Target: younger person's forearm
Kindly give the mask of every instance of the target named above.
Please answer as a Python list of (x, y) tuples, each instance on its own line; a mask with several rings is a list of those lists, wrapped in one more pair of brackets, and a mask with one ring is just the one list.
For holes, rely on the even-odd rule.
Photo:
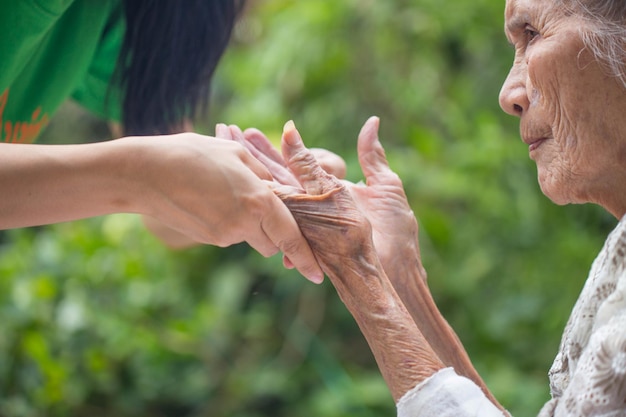
[(132, 212), (136, 211), (130, 196), (136, 195), (139, 190), (134, 188), (130, 170), (131, 164), (136, 162), (132, 157), (132, 151), (117, 141), (93, 144), (75, 145), (36, 145), (0, 144), (0, 224), (0, 228), (5, 229), (54, 223), (119, 212)]

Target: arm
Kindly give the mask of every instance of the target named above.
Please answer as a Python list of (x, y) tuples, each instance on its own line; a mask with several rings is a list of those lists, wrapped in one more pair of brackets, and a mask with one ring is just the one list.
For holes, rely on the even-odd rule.
[(126, 180), (130, 168), (120, 147), (113, 147), (105, 144), (57, 146), (49, 145), (28, 145), (0, 143), (0, 193), (3, 197), (0, 201), (0, 228), (5, 229), (54, 223), (117, 212), (132, 212), (136, 210), (130, 196), (140, 192), (138, 185), (133, 181)]
[(399, 400), (406, 392), (444, 367), (416, 325), (391, 285), (381, 265), (373, 245), (370, 223), (356, 207), (347, 189), (335, 178), (325, 173), (316, 163), (312, 155), (305, 150), (299, 137), (292, 124), (286, 127), (283, 142), (283, 151), (287, 164), (305, 190), (281, 187), (275, 190), (292, 212), (321, 264), (345, 305), (352, 314), (364, 335), (395, 400)]
[(223, 246), (245, 241), (267, 257), (282, 249), (303, 275), (317, 282), (321, 281), (322, 274), (309, 247), (288, 210), (260, 178), (271, 178), (269, 172), (241, 146), (231, 141), (207, 138), (195, 133), (152, 137), (131, 137), (100, 143), (76, 145), (32, 145), (0, 144), (0, 225), (3, 229), (53, 223), (119, 212), (139, 213), (151, 217), (198, 242)]
[(422, 332), (436, 353), (447, 366), (453, 367), (458, 374), (466, 377), (475, 382), (492, 402), (502, 408), (495, 399), (474, 367), (462, 344), (454, 331), (438, 310), (427, 284), (427, 274), (422, 264), (418, 241), (418, 224), (408, 203), (400, 178), (389, 168), (384, 151), (378, 139), (379, 120), (371, 117), (363, 127), (358, 137), (358, 147), (359, 161), (366, 179), (367, 186), (354, 186), (350, 188), (353, 197), (372, 223), (374, 228), (374, 242), (384, 268), (394, 288)]

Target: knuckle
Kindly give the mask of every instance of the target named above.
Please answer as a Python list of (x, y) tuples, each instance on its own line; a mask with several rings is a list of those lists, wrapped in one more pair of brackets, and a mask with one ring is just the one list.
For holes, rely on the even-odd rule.
[(309, 150), (305, 149), (301, 149), (289, 156), (289, 165), (294, 164), (292, 165), (299, 166), (308, 166), (317, 162), (314, 156)]
[(385, 175), (383, 176), (384, 180), (387, 184), (401, 187), (403, 186), (402, 181), (399, 175), (393, 171), (389, 171), (383, 174)]
[(271, 247), (273, 248), (268, 248), (261, 252), (262, 256), (266, 257), (267, 258), (271, 257), (275, 255), (279, 252), (280, 252), (279, 248), (275, 247)]
[(286, 239), (281, 241), (277, 245), (283, 253), (288, 254), (295, 254), (299, 253), (302, 249), (303, 245), (300, 239)]

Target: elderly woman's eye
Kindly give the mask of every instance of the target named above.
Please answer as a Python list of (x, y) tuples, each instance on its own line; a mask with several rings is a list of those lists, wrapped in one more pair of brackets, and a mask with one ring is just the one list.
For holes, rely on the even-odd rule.
[(538, 35), (539, 37), (539, 32), (535, 30), (535, 29), (528, 25), (526, 25), (524, 29), (524, 32), (526, 36), (528, 42), (530, 42), (534, 40)]

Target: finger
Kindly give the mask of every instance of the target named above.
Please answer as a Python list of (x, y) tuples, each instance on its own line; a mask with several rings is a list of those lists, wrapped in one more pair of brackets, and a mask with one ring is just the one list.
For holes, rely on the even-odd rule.
[(227, 139), (232, 140), (233, 139), (229, 129), (227, 125), (220, 123), (219, 122), (216, 126), (215, 131), (215, 136), (218, 138)]
[(246, 240), (249, 245), (263, 256), (265, 257), (269, 257), (274, 255), (281, 250), (266, 236), (264, 232), (258, 233), (253, 237), (251, 237)]
[(275, 162), (285, 167), (287, 166), (281, 154), (273, 145), (266, 135), (259, 130), (254, 128), (249, 128), (244, 131), (244, 136), (246, 140), (267, 157), (271, 159)]
[(293, 269), (294, 267), (293, 263), (290, 261), (288, 257), (284, 255), (283, 258), (283, 264), (286, 269)]
[(325, 149), (319, 148), (310, 148), (311, 152), (324, 171), (340, 179), (345, 178), (347, 170), (346, 164), (343, 158), (332, 152)]
[(281, 184), (275, 181), (264, 181), (267, 186), (273, 191), (275, 195), (279, 196), (281, 199), (290, 196), (298, 194), (306, 194), (306, 192), (299, 184), (296, 186)]
[(248, 144), (244, 137), (243, 133), (239, 127), (235, 125), (229, 125), (228, 128), (230, 132), (230, 134), (233, 140), (245, 147), (248, 151), (252, 152), (251, 146)]
[(296, 267), (301, 274), (314, 283), (321, 283), (324, 277), (323, 273), (308, 243), (302, 234), (295, 220), (288, 209), (277, 196), (274, 206), (266, 212), (266, 216), (261, 219), (261, 227), (270, 240), (283, 252), (284, 256), (288, 258), (291, 264)]
[(309, 195), (320, 195), (334, 188), (338, 185), (338, 181), (323, 170), (310, 151), (304, 145), (298, 131), (297, 131), (293, 122), (290, 121), (285, 124), (281, 144), (283, 155), (289, 167), (299, 182)]
[(266, 159), (259, 153), (257, 149), (248, 142), (245, 138), (243, 133), (239, 127), (235, 125), (228, 126), (233, 140), (240, 144), (258, 160), (269, 169), (265, 163), (263, 159)]
[(368, 185), (374, 185), (382, 174), (392, 173), (385, 155), (385, 152), (378, 138), (379, 118), (374, 116), (368, 119), (362, 128), (359, 134), (357, 148), (360, 166), (368, 184)]
[(300, 185), (288, 168), (282, 155), (273, 145), (266, 135), (259, 130), (254, 128), (244, 130), (243, 135), (248, 145), (252, 147), (254, 156), (264, 163), (272, 173), (277, 181), (282, 184), (299, 187)]
[[(266, 135), (259, 130), (254, 128), (249, 128), (243, 132), (246, 140), (253, 145), (256, 149), (275, 162), (286, 168), (287, 167), (283, 157), (276, 149)], [(322, 148), (311, 148), (310, 151), (324, 171), (341, 179), (345, 178), (347, 169), (345, 161), (340, 157), (334, 153)]]
[(263, 164), (255, 158), (247, 151), (242, 157), (242, 161), (259, 179), (263, 180), (272, 181), (273, 177), (271, 173), (264, 164)]
[[(232, 125), (229, 127), (232, 136), (234, 140), (246, 147), (247, 150), (260, 162), (267, 168), (275, 180), (282, 184), (294, 186), (299, 186), (299, 184), (291, 172), (284, 164), (284, 160), (280, 156), (281, 163), (276, 162), (273, 157), (269, 157), (264, 153), (267, 150), (267, 146), (263, 146), (263, 150), (261, 150), (252, 143), (246, 139), (245, 134), (236, 125)], [(272, 147), (268, 140), (269, 144), (275, 154), (279, 152)]]
[[(265, 165), (252, 156), (248, 150), (244, 151), (239, 156), (242, 161), (249, 169), (253, 171), (258, 178), (265, 180), (272, 180), (272, 174)], [(218, 139), (234, 141), (239, 143), (245, 148), (245, 140), (236, 137), (237, 130), (241, 132), (239, 128), (234, 125), (230, 126), (221, 123), (217, 123), (215, 130), (215, 137)], [(234, 126), (237, 129), (233, 129)]]

